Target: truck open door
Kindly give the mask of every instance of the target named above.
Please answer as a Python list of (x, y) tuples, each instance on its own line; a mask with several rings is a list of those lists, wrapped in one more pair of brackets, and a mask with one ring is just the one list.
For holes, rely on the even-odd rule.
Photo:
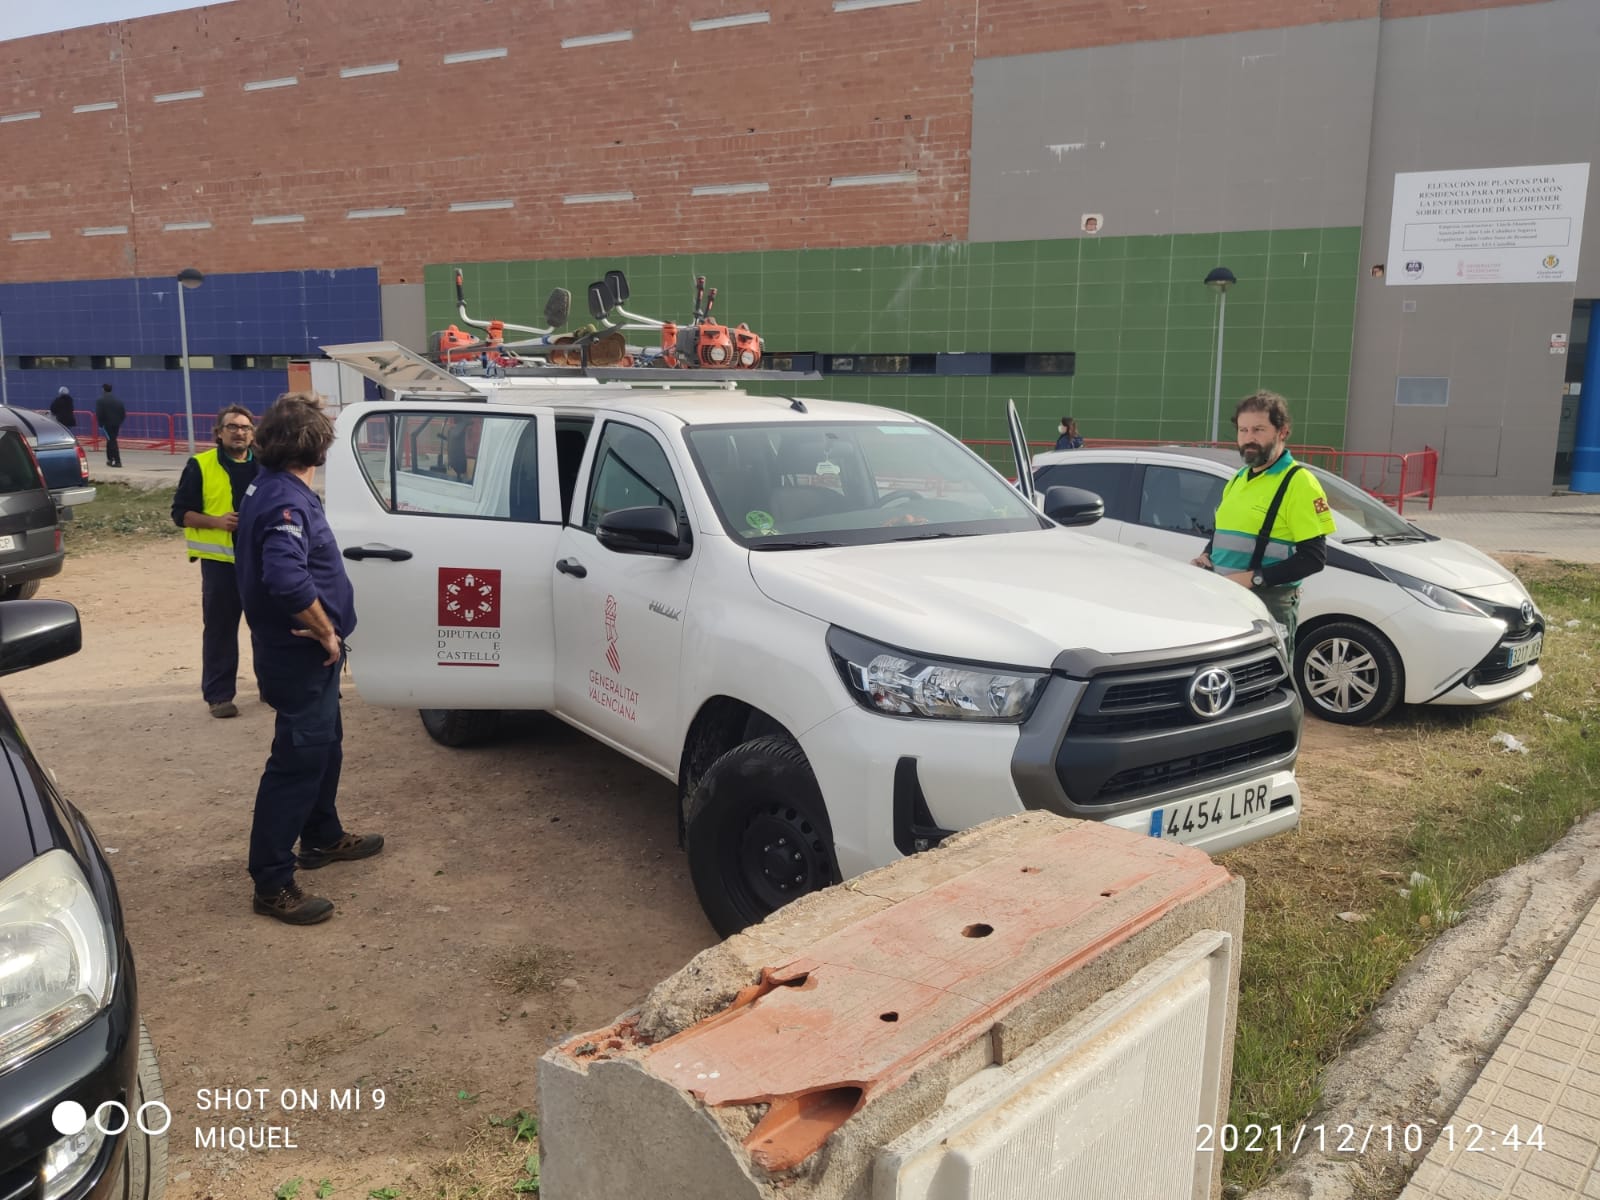
[[(362, 697), (374, 703), (431, 710), (542, 709), (552, 706), (554, 673), (551, 578), (561, 521), (552, 409), (532, 406), (490, 406), (442, 391), (438, 399), (410, 393), (406, 399), (350, 405), (340, 414), (326, 472), (326, 508), (355, 588), (358, 626), (352, 638), (351, 670)], [(440, 371), (445, 380), (481, 396), (466, 383)]]

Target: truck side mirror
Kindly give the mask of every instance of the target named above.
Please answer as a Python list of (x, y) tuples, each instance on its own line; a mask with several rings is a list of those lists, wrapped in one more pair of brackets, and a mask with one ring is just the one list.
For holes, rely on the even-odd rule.
[(49, 600), (20, 600), (6, 603), (0, 610), (0, 675), (9, 674), (58, 660), (79, 652), (82, 642), (78, 611), (68, 602)]
[(1063, 526), (1086, 526), (1099, 521), (1104, 515), (1104, 504), (1101, 496), (1086, 490), (1069, 486), (1057, 485), (1049, 488), (1045, 493), (1043, 507), (1046, 516)]
[(614, 510), (603, 517), (597, 526), (597, 539), (602, 546), (620, 553), (653, 554), (686, 559), (692, 551), (692, 542), (681, 528), (678, 517), (671, 509), (658, 505), (648, 505)]

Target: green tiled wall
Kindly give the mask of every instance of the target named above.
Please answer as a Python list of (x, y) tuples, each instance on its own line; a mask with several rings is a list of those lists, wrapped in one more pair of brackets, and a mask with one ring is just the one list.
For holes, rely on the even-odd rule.
[[(966, 438), (1004, 438), (1005, 399), (1014, 398), (1033, 438), (1050, 438), (1061, 413), (1072, 413), (1088, 437), (1196, 439), (1207, 436), (1214, 375), (1218, 301), (1202, 281), (1210, 268), (1226, 264), (1240, 280), (1228, 294), (1223, 362), (1224, 437), (1231, 400), (1264, 386), (1289, 398), (1298, 442), (1343, 446), (1358, 264), (1359, 229), (1353, 227), (1212, 234), (751, 252), (704, 255), (480, 263), (465, 266), (469, 313), (537, 325), (550, 288), (563, 285), (573, 292), (575, 318), (587, 319), (585, 288), (610, 268), (623, 269), (630, 280), (632, 312), (681, 321), (691, 316), (695, 274), (719, 289), (714, 317), (749, 324), (773, 351), (884, 353), (947, 351), (1075, 351), (1075, 377), (830, 377), (798, 386), (803, 393), (908, 408)], [(456, 321), (452, 263), (426, 268), (428, 328), (436, 330)]]

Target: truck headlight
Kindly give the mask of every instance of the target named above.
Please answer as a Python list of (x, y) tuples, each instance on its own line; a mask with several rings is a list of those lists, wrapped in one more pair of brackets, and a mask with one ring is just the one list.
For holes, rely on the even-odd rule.
[(67, 852), (53, 849), (0, 881), (0, 1072), (83, 1026), (110, 1002), (113, 974), (108, 929), (87, 881), (76, 861)]
[(1020, 722), (1028, 716), (1048, 674), (1005, 666), (946, 661), (900, 650), (833, 627), (826, 638), (837, 669), (849, 690), (864, 707), (886, 714), (941, 719), (1006, 722)]
[(1379, 567), (1389, 579), (1421, 602), (1435, 609), (1460, 615), (1486, 617), (1491, 615), (1471, 600), (1451, 590), (1388, 567)]

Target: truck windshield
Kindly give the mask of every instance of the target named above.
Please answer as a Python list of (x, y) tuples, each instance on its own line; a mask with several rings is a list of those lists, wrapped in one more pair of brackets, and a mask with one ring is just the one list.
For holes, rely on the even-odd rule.
[(919, 423), (788, 422), (769, 424), (702, 426), (685, 431), (692, 455), (726, 529), (754, 549), (803, 549), (825, 546), (874, 544), (939, 536), (959, 536), (1039, 529), (1049, 524), (977, 456), (947, 434)]

